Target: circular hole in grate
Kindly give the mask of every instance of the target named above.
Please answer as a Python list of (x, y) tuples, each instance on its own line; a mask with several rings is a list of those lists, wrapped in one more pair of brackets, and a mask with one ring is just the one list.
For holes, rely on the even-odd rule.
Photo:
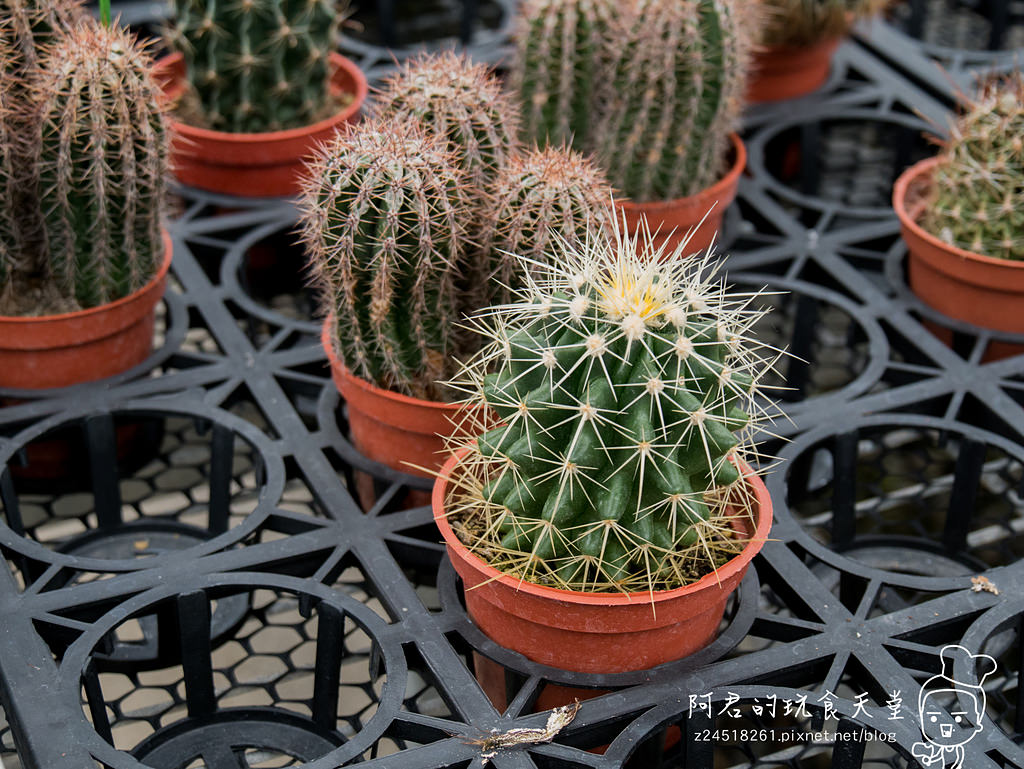
[(962, 576), (1017, 560), (1024, 551), (1024, 501), (1021, 497), (1024, 469), (1020, 457), (977, 436), (949, 428), (891, 424), (866, 426), (804, 446), (791, 453), (785, 474), (787, 506), (807, 533), (826, 546), (871, 567), (902, 574), (932, 577)]
[[(357, 5), (346, 28), (346, 34), (357, 40), (373, 45), (408, 46), (426, 42), (458, 38), (461, 33), (465, 9), (475, 5), (477, 14), (476, 27), (493, 31), (500, 27), (507, 11), (503, 4), (494, 0), (485, 0), (471, 4), (462, 0), (396, 0), (385, 4), (379, 0), (371, 0)], [(390, 33), (384, 28), (386, 23), (394, 25)], [(383, 16), (386, 11), (391, 21), (385, 22)], [(394, 35), (393, 39), (385, 39), (388, 34)]]
[[(1024, 47), (1024, 16), (1019, 9), (1014, 14), (1011, 1), (990, 3), (959, 0), (933, 0), (929, 2), (911, 2), (903, 0), (893, 5), (889, 16), (903, 31), (927, 44), (932, 50), (951, 49), (959, 51), (992, 53), (1018, 51)], [(995, 15), (1001, 6), (1007, 9), (1008, 17), (998, 20)]]
[[(276, 587), (225, 585), (176, 594), (141, 606), (127, 619), (117, 621), (85, 655), (80, 693), (83, 710), (102, 740), (117, 750), (128, 752), (148, 767), (165, 769), (194, 766), (210, 769), (291, 766), (313, 761), (353, 739), (379, 711), (386, 688), (402, 687), (401, 673), (391, 682), (390, 659), (375, 639), (377, 618), (346, 598), (305, 594)], [(105, 664), (104, 649), (141, 615), (156, 618), (161, 664), (141, 669), (125, 665), (113, 670)], [(237, 600), (249, 608), (242, 621), (218, 638), (215, 628), (219, 606)]]

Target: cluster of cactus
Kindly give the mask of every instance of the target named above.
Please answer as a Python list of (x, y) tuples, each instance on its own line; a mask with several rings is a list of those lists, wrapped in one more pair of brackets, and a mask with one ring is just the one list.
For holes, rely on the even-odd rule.
[(603, 174), (590, 160), (570, 149), (550, 147), (515, 153), (501, 169), (488, 189), (479, 244), (487, 258), (487, 273), (491, 304), (503, 304), (512, 300), (514, 291), (522, 287), (524, 264), (533, 272), (540, 271), (559, 246), (558, 239), (571, 242), (582, 240), (609, 223), (612, 191)]
[(292, 128), (317, 122), (330, 108), (330, 52), (334, 49), (343, 9), (336, 0), (247, 0), (243, 2), (217, 2), (213, 0), (174, 0), (174, 22), (166, 34), (169, 45), (183, 54), (190, 90), (201, 118), (209, 128), (231, 132), (262, 132)]
[[(3, 293), (21, 295), (18, 285), (30, 280), (54, 286), (63, 300), (62, 309), (91, 307), (117, 300), (146, 285), (157, 271), (163, 254), (160, 224), (164, 201), (167, 160), (167, 135), (158, 89), (150, 76), (151, 60), (127, 32), (84, 19), (59, 33), (46, 45), (34, 68), (25, 68), (17, 88), (5, 87), (0, 94), (0, 130), (4, 156), (0, 176), (0, 239), (0, 278), (6, 281)], [(19, 312), (46, 312), (46, 308), (18, 308)]]
[(420, 55), (410, 60), (386, 81), (377, 98), (377, 113), (397, 122), (418, 122), (431, 132), (447, 139), (455, 152), (460, 166), (466, 173), (466, 182), (481, 190), (489, 182), (517, 148), (519, 115), (497, 79), (485, 65), (473, 64), (467, 57), (448, 52), (437, 55)]
[(460, 297), (456, 286), (468, 249), (465, 212), (470, 209), (466, 183), (447, 142), (413, 121), (393, 122), (380, 118), (344, 128), (310, 165), (302, 194), (303, 239), (321, 290), (324, 314), (335, 318), (337, 349), (346, 367), (358, 376), (380, 386), (415, 397), (441, 399), (437, 381), (449, 374), (456, 337)]
[(728, 295), (711, 260), (688, 258), (685, 243), (670, 252), (656, 246), (645, 227), (632, 239), (615, 226), (610, 234), (560, 246), (558, 261), (523, 290), (518, 303), (490, 309), (475, 322), (490, 342), (456, 380), (473, 402), (496, 414), (501, 424), (467, 441), (447, 507), (451, 521), (468, 546), (501, 570), (532, 582), (585, 591), (668, 589), (693, 581), (719, 565), (714, 553), (740, 549), (729, 520), (748, 495), (741, 494), (742, 456), (750, 450), (752, 431), (764, 415), (758, 382), (774, 363), (747, 333), (764, 312), (750, 308), (751, 295)]
[(595, 154), (615, 188), (638, 201), (665, 200), (690, 195), (719, 181), (728, 161), (729, 133), (736, 128), (742, 107), (751, 41), (751, 12), (741, 0), (628, 0), (624, 3), (596, 0), (530, 2), (524, 7), (515, 78), (527, 117), (528, 136), (540, 142), (571, 140), (576, 149)]
[(522, 5), (517, 28), (517, 61), (513, 71), (514, 88), (519, 96), (523, 118), (524, 135), (536, 141), (540, 146), (573, 144), (577, 147), (586, 147), (592, 123), (595, 91), (603, 76), (603, 65), (610, 30), (620, 4), (614, 0), (528, 0)]
[(988, 79), (955, 122), (931, 181), (931, 194), (920, 225), (949, 244), (981, 255), (1016, 260), (1024, 260), (1024, 74), (1015, 73)]
[(764, 21), (759, 38), (761, 44), (768, 47), (791, 48), (809, 46), (826, 39), (845, 35), (854, 21), (880, 12), (891, 0), (763, 0)]

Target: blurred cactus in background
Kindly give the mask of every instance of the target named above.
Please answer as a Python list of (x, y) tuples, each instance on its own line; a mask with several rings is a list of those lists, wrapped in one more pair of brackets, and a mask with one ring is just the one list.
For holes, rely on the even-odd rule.
[(991, 78), (983, 82), (979, 93), (965, 108), (954, 124), (933, 175), (929, 203), (925, 208), (921, 226), (947, 243), (984, 256), (1019, 260), (1024, 259), (1024, 74), (1014, 72), (1004, 76)]
[(757, 41), (767, 47), (782, 47), (793, 48), (806, 47), (826, 39), (840, 37), (847, 34), (854, 22), (880, 12), (891, 0), (762, 0), (764, 11), (764, 21)]
[(728, 164), (729, 134), (737, 128), (742, 107), (751, 45), (750, 10), (742, 0), (631, 0), (620, 12), (608, 40), (609, 68), (600, 86), (593, 148), (614, 187), (635, 201), (669, 200), (693, 194), (718, 182)]
[(524, 121), (523, 136), (543, 147), (547, 144), (586, 147), (594, 117), (594, 91), (603, 75), (603, 65), (612, 19), (620, 13), (620, 4), (611, 0), (527, 0), (522, 4), (516, 35), (517, 55), (512, 74), (513, 87), (519, 98)]
[(330, 53), (335, 48), (338, 29), (346, 7), (333, 0), (247, 0), (236, 2), (218, 2), (214, 0), (174, 0), (174, 24), (166, 33), (169, 46), (183, 54), (188, 78), (207, 128), (231, 132), (268, 132), (312, 124), (330, 112)]

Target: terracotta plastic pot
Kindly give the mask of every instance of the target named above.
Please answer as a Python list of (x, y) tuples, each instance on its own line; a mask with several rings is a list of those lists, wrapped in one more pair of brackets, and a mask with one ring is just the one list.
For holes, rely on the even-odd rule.
[(540, 586), (501, 573), (470, 552), (456, 536), (446, 518), (445, 504), (449, 478), (460, 458), (451, 455), (443, 467), (433, 489), (434, 518), (442, 534), (453, 565), (463, 581), (468, 615), (490, 639), (535, 661), (569, 671), (607, 674), (645, 669), (688, 656), (710, 643), (715, 638), (729, 596), (739, 585), (749, 565), (766, 540), (772, 523), (772, 505), (766, 487), (747, 465), (742, 466), (757, 500), (757, 526), (750, 532), (750, 521), (737, 521), (737, 528), (751, 539), (741, 552), (717, 571), (686, 587), (652, 593), (582, 593)]
[(156, 276), (143, 288), (117, 301), (94, 308), (58, 315), (35, 317), (18, 317), (0, 316), (0, 388), (37, 389), (63, 387), (104, 378), (120, 373), (144, 361), (152, 349), (155, 309), (164, 292), (167, 274), (172, 260), (172, 245), (169, 233), (163, 231), (164, 260)]
[(327, 318), (322, 329), (322, 343), (328, 357), (333, 379), (348, 407), (348, 421), (353, 443), (362, 454), (395, 470), (424, 477), (432, 477), (434, 473), (429, 471), (440, 468), (446, 456), (444, 436), (451, 434), (463, 407), (453, 404), (418, 399), (380, 388), (352, 374), (337, 356), (332, 339), (333, 318)]
[(816, 91), (825, 83), (828, 78), (834, 53), (842, 41), (840, 37), (826, 39), (808, 47), (773, 47), (763, 49), (755, 53), (746, 98), (748, 102), (759, 103), (795, 99)]
[(638, 202), (629, 200), (616, 202), (619, 217), (625, 216), (627, 229), (632, 233), (638, 229), (641, 217), (646, 217), (651, 233), (658, 232), (655, 239), (659, 244), (667, 242), (669, 249), (681, 242), (692, 229), (693, 233), (688, 242), (688, 250), (694, 253), (707, 249), (720, 231), (725, 211), (735, 198), (740, 176), (746, 165), (747, 156), (745, 147), (739, 136), (734, 133), (730, 135), (733, 146), (733, 163), (726, 175), (714, 185), (694, 195), (667, 201)]
[[(350, 93), (354, 98), (347, 107), (329, 118), (308, 126), (288, 130), (260, 133), (231, 133), (194, 127), (172, 119), (172, 167), (177, 178), (185, 184), (201, 189), (242, 197), (268, 197), (293, 195), (299, 191), (299, 183), (305, 161), (320, 143), (329, 139), (343, 123), (356, 121), (369, 90), (365, 76), (354, 63), (337, 53), (332, 53), (330, 59), (333, 70), (330, 85), (332, 94)], [(156, 61), (154, 74), (168, 99), (175, 101), (184, 93), (185, 64), (179, 52)]]
[[(940, 162), (940, 158), (930, 158), (908, 168), (897, 180), (894, 187), (893, 204), (900, 221), (902, 236), (908, 248), (909, 285), (912, 291), (926, 304), (951, 318), (993, 330), (1024, 334), (1024, 262), (995, 258), (974, 253), (946, 243), (920, 227), (918, 223), (927, 202), (926, 197), (933, 171)], [(1018, 354), (1024, 350), (1020, 345), (996, 342), (992, 344), (986, 357), (990, 359)]]

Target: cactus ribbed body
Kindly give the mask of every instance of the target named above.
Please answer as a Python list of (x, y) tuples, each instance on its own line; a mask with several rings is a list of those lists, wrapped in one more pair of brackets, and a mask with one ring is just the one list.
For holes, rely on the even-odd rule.
[(764, 0), (763, 7), (765, 20), (761, 30), (759, 43), (771, 47), (805, 47), (825, 39), (845, 35), (853, 22), (881, 11), (891, 0)]
[(922, 227), (948, 243), (984, 256), (1018, 260), (1024, 259), (1024, 76), (1017, 72), (985, 83), (977, 98), (970, 103), (955, 124), (932, 179), (932, 193), (921, 223)]
[(524, 120), (523, 135), (541, 146), (571, 144), (578, 148), (587, 146), (589, 131), (594, 119), (594, 92), (601, 78), (611, 20), (619, 13), (619, 3), (614, 0), (527, 0), (522, 7), (517, 33), (517, 58), (513, 73), (515, 89), (519, 96)]
[(322, 118), (329, 101), (330, 53), (333, 49), (343, 9), (333, 0), (244, 0), (237, 2), (218, 2), (214, 0), (175, 0), (175, 25), (168, 35), (170, 44), (184, 55), (188, 79), (196, 94), (202, 115), (211, 129), (233, 132), (263, 132), (305, 126)]
[(481, 236), (481, 247), (489, 257), (488, 272), (493, 304), (502, 304), (513, 300), (511, 291), (522, 287), (521, 273), (524, 262), (535, 272), (542, 269), (559, 247), (558, 237), (572, 243), (584, 239), (587, 234), (609, 223), (612, 192), (602, 172), (583, 156), (570, 150), (550, 147), (514, 155), (502, 169), (488, 190), (488, 201), (483, 219), (485, 223)]
[(621, 12), (616, 33), (609, 38), (609, 50), (614, 54), (600, 98), (600, 115), (592, 147), (614, 186), (636, 201), (668, 200), (693, 194), (719, 181), (726, 167), (730, 132), (736, 128), (742, 106), (750, 48), (746, 3), (738, 0), (634, 0)]
[(416, 397), (440, 399), (437, 381), (448, 375), (459, 308), (456, 284), (466, 252), (465, 215), (468, 205), (464, 180), (446, 141), (413, 122), (401, 123), (379, 119), (348, 127), (325, 147), (310, 167), (303, 194), (304, 239), (313, 269), (321, 283), (325, 314), (334, 314), (338, 352), (349, 370), (374, 384)]
[(478, 437), (465, 462), (479, 480), (479, 505), (492, 509), (482, 546), (523, 578), (580, 590), (665, 588), (688, 581), (686, 559), (722, 525), (721, 510), (713, 500), (740, 477), (731, 459), (747, 439), (756, 381), (767, 367), (746, 336), (758, 313), (745, 309), (748, 297), (724, 298), (720, 281), (707, 277), (708, 261), (687, 258), (682, 247), (672, 254), (651, 251), (649, 233), (641, 233), (641, 245), (616, 233), (563, 249), (561, 264), (529, 288), (520, 303), (491, 309), (486, 323), (492, 342), (466, 372), (465, 383), (504, 423)]
[(389, 79), (378, 97), (378, 115), (394, 121), (416, 121), (428, 130), (449, 140), (469, 183), (479, 188), (488, 182), (516, 148), (519, 116), (497, 79), (486, 66), (473, 64), (468, 58), (449, 52), (437, 55), (421, 55), (404, 64), (397, 74)]
[(154, 275), (164, 254), (160, 229), (165, 190), (167, 137), (158, 88), (149, 76), (151, 62), (126, 32), (85, 21), (60, 40), (42, 61), (43, 66), (32, 87), (39, 133), (35, 159), (36, 186), (43, 223), (43, 249), (52, 273), (63, 291), (85, 308), (111, 302), (143, 287)]
[[(24, 257), (16, 203), (20, 185), (17, 176), (17, 166), (14, 158), (17, 132), (11, 113), (11, 98), (10, 81), (0, 82), (0, 293), (4, 288), (11, 275)], [(4, 51), (0, 43), (0, 57), (4, 57)]]
[(70, 28), (81, 16), (80, 2), (73, 0), (0, 0), (0, 36), (12, 47), (13, 58), (5, 57), (1, 76), (6, 80), (20, 76), (36, 67), (44, 49), (55, 41), (56, 34)]

